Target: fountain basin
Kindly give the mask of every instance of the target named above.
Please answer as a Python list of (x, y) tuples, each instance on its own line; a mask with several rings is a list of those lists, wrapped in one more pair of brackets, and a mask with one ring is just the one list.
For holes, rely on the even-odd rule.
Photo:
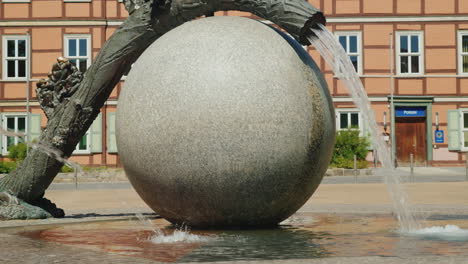
[[(127, 261), (121, 263), (150, 263), (145, 260), (172, 263), (232, 261), (249, 261), (253, 263), (263, 263), (267, 260), (277, 263), (289, 262), (296, 263), (447, 263), (465, 263), (468, 250), (468, 236), (464, 235), (464, 240), (452, 241), (408, 235), (397, 232), (398, 224), (391, 215), (353, 214), (322, 214), (298, 213), (275, 229), (227, 230), (195, 230), (186, 235), (189, 239), (182, 241), (172, 234), (178, 230), (162, 219), (151, 220), (154, 228), (160, 228), (169, 238), (165, 240), (157, 239), (150, 228), (138, 221), (112, 221), (55, 226), (39, 226), (23, 227), (18, 230), (3, 230), (3, 233), (11, 233), (33, 239), (35, 248), (39, 247), (44, 250), (54, 246), (63, 252), (65, 247), (76, 249), (82, 254), (89, 250), (105, 253), (102, 260), (118, 262), (116, 257), (127, 257)], [(468, 227), (468, 219), (466, 215), (459, 218), (441, 218), (437, 220), (428, 219), (428, 224), (433, 225), (453, 224), (464, 228)], [(19, 239), (14, 239), (8, 243), (15, 245)], [(73, 256), (65, 256), (67, 260), (78, 259)], [(26, 249), (16, 246), (17, 251), (22, 252)], [(427, 259), (421, 260), (422, 255)]]

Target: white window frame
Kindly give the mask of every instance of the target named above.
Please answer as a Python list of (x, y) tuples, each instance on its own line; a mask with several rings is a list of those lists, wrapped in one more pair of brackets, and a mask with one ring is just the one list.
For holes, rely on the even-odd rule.
[[(10, 131), (15, 133), (19, 133), (17, 123), (18, 117), (22, 117), (25, 118), (25, 131), (24, 133), (26, 138), (26, 131), (28, 131), (27, 113), (18, 113), (12, 112), (10, 113), (3, 113), (2, 116), (2, 128), (7, 131), (7, 118), (15, 117), (15, 131)], [(2, 155), (5, 156), (9, 154), (7, 143), (7, 135), (2, 135)], [(21, 142), (18, 141), (19, 137), (15, 135), (15, 144), (13, 145), (16, 145)]]
[(335, 108), (336, 116), (336, 130), (339, 131), (347, 130), (349, 128), (341, 128), (340, 124), (341, 120), (341, 114), (347, 113), (348, 115), (348, 124), (351, 124), (351, 117), (350, 113), (357, 113), (358, 115), (358, 128), (356, 129), (360, 130), (360, 136), (364, 135), (363, 134), (363, 123), (362, 116), (358, 108), (338, 108), (336, 110)]
[[(91, 152), (91, 143), (90, 128), (83, 137), (86, 137), (86, 149), (82, 150), (78, 149), (80, 142), (78, 142), (73, 153), (74, 154), (90, 154)], [(81, 142), (81, 137), (80, 140)]]
[(30, 0), (3, 0), (0, 2), (5, 3), (28, 3), (32, 1)]
[[(362, 32), (360, 31), (335, 31), (334, 33), (336, 37), (337, 41), (339, 41), (339, 37), (343, 36), (346, 37), (347, 47), (348, 50), (344, 50), (348, 56), (357, 56), (358, 58), (358, 65), (357, 74), (362, 76), (363, 72), (363, 66), (362, 59), (363, 55), (362, 48)], [(357, 52), (352, 54), (349, 50), (350, 44), (349, 46), (351, 36), (356, 36), (357, 38)]]
[(62, 0), (66, 3), (75, 3), (73, 2), (79, 3), (83, 3), (83, 2), (85, 3), (93, 1), (91, 0)]
[(468, 151), (468, 146), (465, 146), (464, 143), (464, 133), (465, 131), (468, 132), (468, 128), (465, 129), (464, 126), (464, 113), (467, 113), (468, 115), (468, 108), (460, 108), (459, 111), (460, 116), (459, 120), (460, 138), (459, 138), (461, 146), (460, 145), (460, 150), (463, 151)]
[(458, 61), (458, 71), (459, 75), (461, 75), (468, 76), (468, 72), (463, 72), (463, 56), (468, 56), (468, 52), (463, 52), (462, 42), (462, 38), (463, 36), (467, 36), (468, 38), (468, 30), (461, 30), (459, 31), (458, 32), (458, 55), (457, 53)]
[[(27, 35), (4, 35), (2, 42), (3, 52), (2, 57), (3, 55), (2, 66), (3, 70), (2, 71), (3, 80), (22, 81), (27, 80), (29, 59), (28, 57), (29, 53), (29, 40)], [(25, 77), (8, 77), (7, 66), (7, 60), (14, 60), (18, 61), (21, 60), (25, 60)], [(10, 40), (14, 40), (16, 41), (21, 40), (25, 40), (26, 45), (25, 46), (25, 57), (18, 57), (18, 45), (15, 45), (15, 57), (8, 57), (8, 51), (7, 42)], [(18, 65), (16, 62), (16, 75), (18, 72)]]
[[(425, 70), (424, 65), (425, 65), (424, 61), (424, 44), (425, 40), (423, 31), (397, 31), (395, 37), (396, 35), (396, 58), (397, 74), (403, 76), (417, 76), (424, 75)], [(410, 52), (406, 53), (401, 53), (401, 49), (400, 36), (412, 36), (416, 34), (419, 38), (419, 52), (415, 53)], [(411, 70), (411, 63), (408, 63), (408, 73), (401, 73), (401, 56), (419, 56), (419, 72), (415, 73), (410, 72)], [(410, 51), (411, 43), (411, 37), (408, 37), (408, 48)]]
[[(92, 60), (92, 51), (91, 34), (65, 34), (63, 38), (64, 44), (64, 50), (63, 52), (65, 57), (71, 60), (72, 59), (86, 59), (87, 61), (87, 68), (89, 68), (91, 64)], [(70, 56), (68, 55), (69, 51), (68, 40), (70, 40), (71, 39), (86, 39), (87, 41), (87, 56), (79, 56), (78, 54), (75, 56)], [(79, 53), (79, 41), (77, 41), (77, 50)], [(79, 65), (77, 65), (78, 70), (79, 69)]]

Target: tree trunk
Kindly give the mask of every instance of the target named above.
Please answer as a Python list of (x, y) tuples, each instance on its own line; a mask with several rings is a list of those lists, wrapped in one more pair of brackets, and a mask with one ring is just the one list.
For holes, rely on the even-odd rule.
[[(169, 30), (189, 20), (221, 10), (236, 10), (250, 12), (262, 18), (270, 20), (286, 30), (303, 44), (309, 44), (306, 36), (313, 33), (308, 29), (316, 23), (325, 23), (324, 15), (304, 0), (172, 0), (157, 0), (145, 2), (144, 0), (129, 0), (125, 3), (130, 15), (127, 20), (114, 33), (101, 49), (95, 61), (87, 71), (76, 93), (55, 108), (54, 112), (50, 116), (45, 130), (40, 137), (38, 145), (58, 150), (62, 153), (63, 157), (69, 157), (100, 111), (116, 84), (120, 81), (123, 74), (130, 66), (152, 42)], [(34, 204), (43, 197), (45, 191), (52, 182), (63, 164), (52, 155), (39, 148), (33, 148), (18, 169), (0, 180), (0, 191), (6, 191), (28, 203)]]

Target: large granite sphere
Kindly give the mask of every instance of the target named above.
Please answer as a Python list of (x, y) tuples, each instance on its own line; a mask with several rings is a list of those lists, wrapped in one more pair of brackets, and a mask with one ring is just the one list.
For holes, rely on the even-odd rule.
[(329, 163), (334, 142), (334, 111), (326, 83), (312, 59), (296, 41), (266, 25), (254, 20), (236, 17), (210, 17), (186, 23), (172, 30), (153, 43), (138, 59), (127, 78), (118, 102), (117, 121), (117, 141), (120, 159), (131, 183), (144, 201), (156, 212), (171, 222), (198, 227), (266, 226), (276, 224), (290, 216), (307, 201), (318, 186)]

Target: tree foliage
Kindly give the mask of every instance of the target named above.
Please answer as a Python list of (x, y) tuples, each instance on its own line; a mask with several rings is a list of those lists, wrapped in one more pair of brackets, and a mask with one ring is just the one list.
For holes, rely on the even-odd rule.
[(19, 163), (23, 161), (26, 158), (27, 154), (27, 150), (28, 148), (26, 144), (24, 143), (17, 143), (19, 144), (10, 147), (8, 156), (9, 158), (17, 163)]

